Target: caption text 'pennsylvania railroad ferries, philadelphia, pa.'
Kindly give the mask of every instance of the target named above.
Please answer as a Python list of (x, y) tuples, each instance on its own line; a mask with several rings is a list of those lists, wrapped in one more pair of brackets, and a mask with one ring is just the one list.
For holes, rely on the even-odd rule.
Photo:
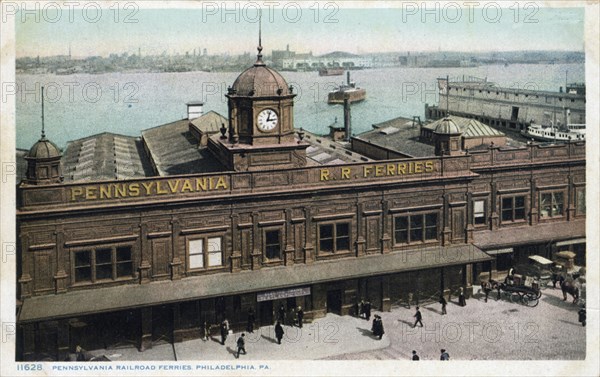
[[(130, 342), (145, 351), (161, 340), (175, 342), (200, 337), (204, 323), (216, 324), (227, 318), (234, 330), (244, 327), (249, 309), (254, 310), (258, 324), (272, 326), (277, 308), (303, 307), (308, 322), (332, 312), (352, 316), (360, 299), (369, 300), (377, 310), (387, 311), (411, 298), (420, 302), (438, 300), (441, 294), (453, 297), (461, 288), (466, 292), (481, 279), (505, 275), (510, 266), (535, 254), (551, 259), (556, 252), (571, 251), (574, 265), (585, 265), (585, 141), (575, 140), (555, 144), (519, 143), (481, 121), (456, 114), (425, 124), (401, 117), (374, 125), (371, 131), (350, 137), (350, 124), (331, 128), (330, 136), (319, 136), (294, 127), (294, 92), (282, 75), (264, 64), (259, 43), (257, 62), (239, 75), (227, 91), (228, 113), (204, 112), (201, 102), (189, 102), (187, 118), (143, 130), (139, 138), (104, 132), (69, 142), (63, 150), (50, 141), (52, 130), (27, 151), (17, 151), (21, 177), (18, 187), (17, 230), (18, 360), (62, 360), (79, 345), (88, 351)], [(564, 99), (577, 98), (565, 92)]]

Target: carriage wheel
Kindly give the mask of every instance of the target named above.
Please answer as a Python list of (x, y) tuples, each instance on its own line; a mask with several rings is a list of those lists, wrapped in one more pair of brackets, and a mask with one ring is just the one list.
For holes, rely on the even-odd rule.
[(517, 292), (512, 292), (510, 298), (511, 302), (516, 303), (516, 302), (520, 302), (522, 300), (521, 295)]
[(534, 307), (538, 305), (539, 303), (539, 297), (534, 293), (527, 293), (527, 294), (523, 296), (523, 300), (524, 304), (530, 307)]

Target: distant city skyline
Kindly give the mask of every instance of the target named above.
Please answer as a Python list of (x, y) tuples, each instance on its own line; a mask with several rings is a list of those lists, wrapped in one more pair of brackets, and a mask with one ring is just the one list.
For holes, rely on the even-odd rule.
[[(363, 9), (336, 7), (335, 3), (302, 3), (304, 8), (289, 7), (283, 2), (273, 10), (263, 9), (262, 31), (264, 54), (270, 54), (272, 50), (284, 50), (289, 43), (290, 51), (311, 52), (316, 55), (338, 50), (359, 54), (381, 52), (417, 52), (454, 51), (472, 52), (511, 51), (584, 51), (584, 8), (536, 8), (521, 2), (517, 7), (508, 8), (514, 3), (501, 4), (505, 8), (497, 8), (497, 4), (486, 8), (462, 9), (452, 6), (429, 4), (427, 9), (404, 7), (391, 3), (383, 3), (393, 8)], [(70, 47), (73, 58), (127, 52), (135, 55), (141, 50), (142, 55), (179, 54), (207, 49), (209, 55), (229, 53), (233, 55), (256, 52), (258, 33), (258, 13), (256, 7), (264, 3), (228, 3), (229, 9), (220, 8), (218, 2), (202, 2), (202, 7), (181, 9), (110, 9), (40, 9), (39, 13), (19, 10), (15, 15), (16, 57), (68, 55)]]

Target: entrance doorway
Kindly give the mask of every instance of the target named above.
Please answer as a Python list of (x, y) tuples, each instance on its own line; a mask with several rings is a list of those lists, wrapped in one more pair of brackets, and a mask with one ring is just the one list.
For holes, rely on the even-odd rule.
[(340, 315), (341, 315), (342, 303), (342, 294), (341, 290), (333, 290), (327, 292), (327, 312), (330, 313), (334, 313)]
[(172, 342), (173, 328), (173, 310), (171, 306), (167, 305), (160, 306), (152, 307), (152, 338), (153, 342), (164, 341), (168, 342)]
[(261, 326), (265, 326), (272, 325), (274, 322), (273, 311), (273, 301), (262, 301), (264, 302), (259, 302), (259, 314), (258, 312), (259, 317), (258, 319)]

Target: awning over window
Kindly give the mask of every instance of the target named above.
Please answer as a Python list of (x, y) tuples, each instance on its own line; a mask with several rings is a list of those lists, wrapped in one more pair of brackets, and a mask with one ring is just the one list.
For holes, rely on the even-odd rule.
[(495, 249), (489, 250), (484, 251), (489, 255), (495, 255), (502, 254), (511, 253), (514, 251), (513, 248), (503, 248), (499, 249)]
[(579, 238), (575, 239), (557, 242), (556, 245), (557, 247), (575, 244), (585, 243), (586, 242), (586, 238)]
[(265, 267), (259, 270), (245, 271), (234, 273), (210, 274), (185, 278), (172, 281), (162, 281), (143, 284), (131, 284), (102, 288), (74, 291), (63, 294), (34, 297), (25, 299), (18, 320), (21, 323), (63, 318), (185, 301), (230, 295), (298, 288), (318, 283), (384, 275), (393, 273), (475, 263), (493, 259), (475, 246), (466, 244), (443, 247), (439, 246), (398, 251), (387, 254), (380, 254), (318, 262), (310, 265), (298, 264), (291, 266)]

